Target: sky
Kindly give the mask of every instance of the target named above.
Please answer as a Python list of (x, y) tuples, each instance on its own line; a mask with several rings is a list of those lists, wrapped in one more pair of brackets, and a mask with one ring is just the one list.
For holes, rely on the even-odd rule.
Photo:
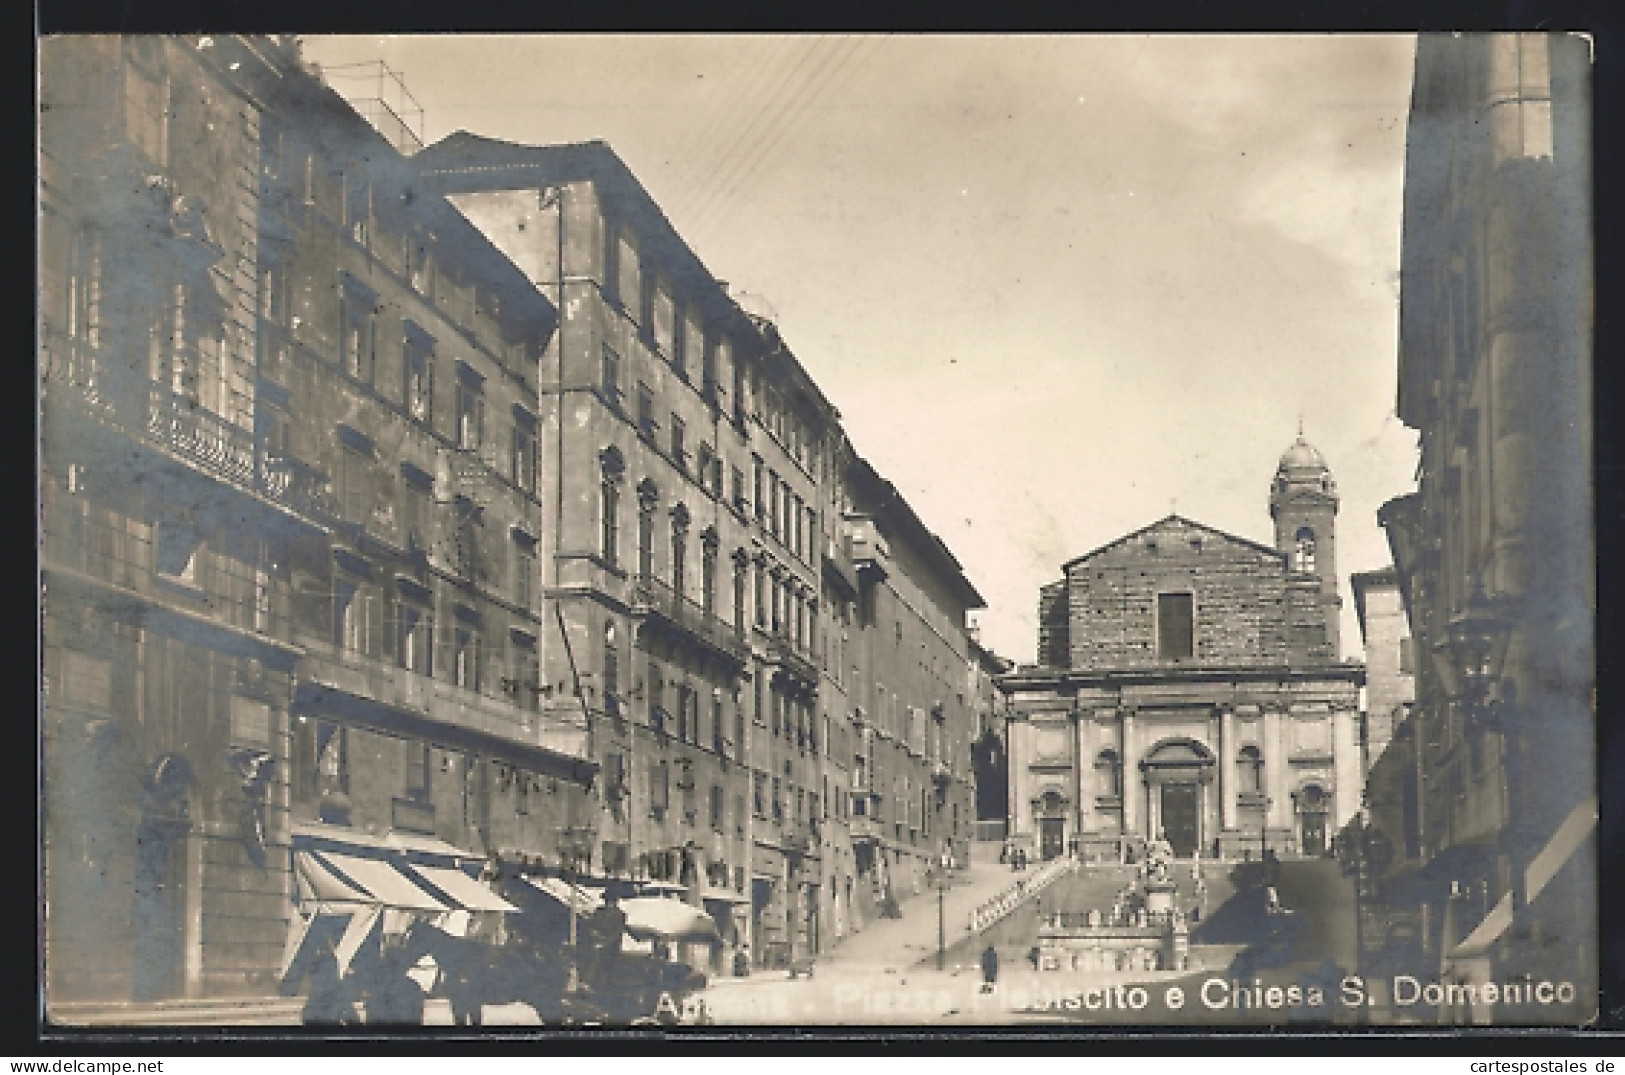
[[(1280, 456), (1302, 430), (1329, 462), (1342, 497), (1337, 533), (1345, 657), (1361, 656), (1349, 573), (1383, 567), (1391, 559), (1375, 513), (1384, 500), (1413, 490), (1417, 437), (1395, 419), (1399, 233), (1404, 141), (1414, 50), (1413, 36), (543, 35), (305, 38), (306, 57), (324, 66), (384, 60), (423, 108), (421, 133), (428, 143), (460, 130), (532, 145), (604, 139), (630, 167), (701, 261), (751, 309), (767, 314), (839, 412), (850, 439), (951, 549), (989, 606), (976, 615), (985, 645), (1020, 664), (1035, 661), (1037, 592), (1069, 560), (1172, 512), (1273, 545), (1267, 490)], [(330, 76), (341, 93), (355, 86), (341, 69)]]

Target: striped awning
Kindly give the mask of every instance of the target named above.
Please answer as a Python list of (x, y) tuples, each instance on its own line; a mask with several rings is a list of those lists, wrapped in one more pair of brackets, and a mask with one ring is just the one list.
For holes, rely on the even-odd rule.
[(411, 881), (391, 864), (377, 859), (367, 859), (331, 851), (318, 853), (323, 862), (336, 868), (367, 892), (371, 902), (389, 908), (436, 913), (451, 909)]
[(589, 914), (602, 904), (602, 896), (596, 892), (554, 877), (531, 875), (524, 877), (525, 882), (547, 895), (568, 909), (573, 907), (577, 915)]
[(457, 869), (412, 864), (410, 868), (463, 908), (470, 911), (514, 912), (518, 910), (514, 905), (505, 900), (485, 885)]

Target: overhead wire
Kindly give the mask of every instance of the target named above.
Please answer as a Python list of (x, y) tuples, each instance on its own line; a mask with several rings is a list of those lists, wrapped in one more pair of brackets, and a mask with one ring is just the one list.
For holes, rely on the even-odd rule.
[[(805, 94), (807, 85), (825, 69), (840, 43), (821, 37), (805, 52), (777, 86), (773, 95), (742, 128), (723, 156), (697, 187), (699, 201), (688, 207), (692, 221), (708, 217), (718, 201), (717, 191), (735, 175), (741, 160), (748, 159), (762, 140), (770, 136), (774, 129)], [(813, 65), (813, 71), (803, 79), (802, 72)]]
[[(726, 186), (717, 193), (714, 203), (715, 210), (719, 211), (727, 206), (729, 199), (749, 182), (771, 158), (774, 151), (802, 123), (820, 101), (849, 81), (854, 71), (853, 62), (867, 50), (866, 63), (880, 48), (880, 38), (852, 39), (851, 47), (837, 58), (818, 84), (806, 95), (798, 111), (786, 117), (769, 139), (761, 143), (756, 153)], [(695, 221), (696, 227), (704, 227), (709, 218), (701, 217)]]

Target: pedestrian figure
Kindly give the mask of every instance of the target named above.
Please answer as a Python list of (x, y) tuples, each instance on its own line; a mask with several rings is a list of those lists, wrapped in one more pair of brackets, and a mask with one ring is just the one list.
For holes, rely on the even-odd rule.
[(996, 948), (990, 943), (982, 954), (981, 961), (983, 980), (981, 992), (986, 993), (993, 992), (997, 976), (999, 959)]

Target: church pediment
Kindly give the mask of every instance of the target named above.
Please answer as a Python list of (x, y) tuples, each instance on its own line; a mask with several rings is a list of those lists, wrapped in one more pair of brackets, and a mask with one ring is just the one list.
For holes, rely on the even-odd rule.
[(1135, 555), (1151, 551), (1153, 546), (1161, 552), (1192, 548), (1192, 543), (1199, 543), (1204, 550), (1219, 547), (1229, 547), (1253, 555), (1262, 554), (1278, 558), (1285, 556), (1280, 551), (1272, 547), (1175, 514), (1172, 514), (1105, 544), (1068, 562), (1064, 567), (1069, 571), (1076, 565), (1118, 554)]

